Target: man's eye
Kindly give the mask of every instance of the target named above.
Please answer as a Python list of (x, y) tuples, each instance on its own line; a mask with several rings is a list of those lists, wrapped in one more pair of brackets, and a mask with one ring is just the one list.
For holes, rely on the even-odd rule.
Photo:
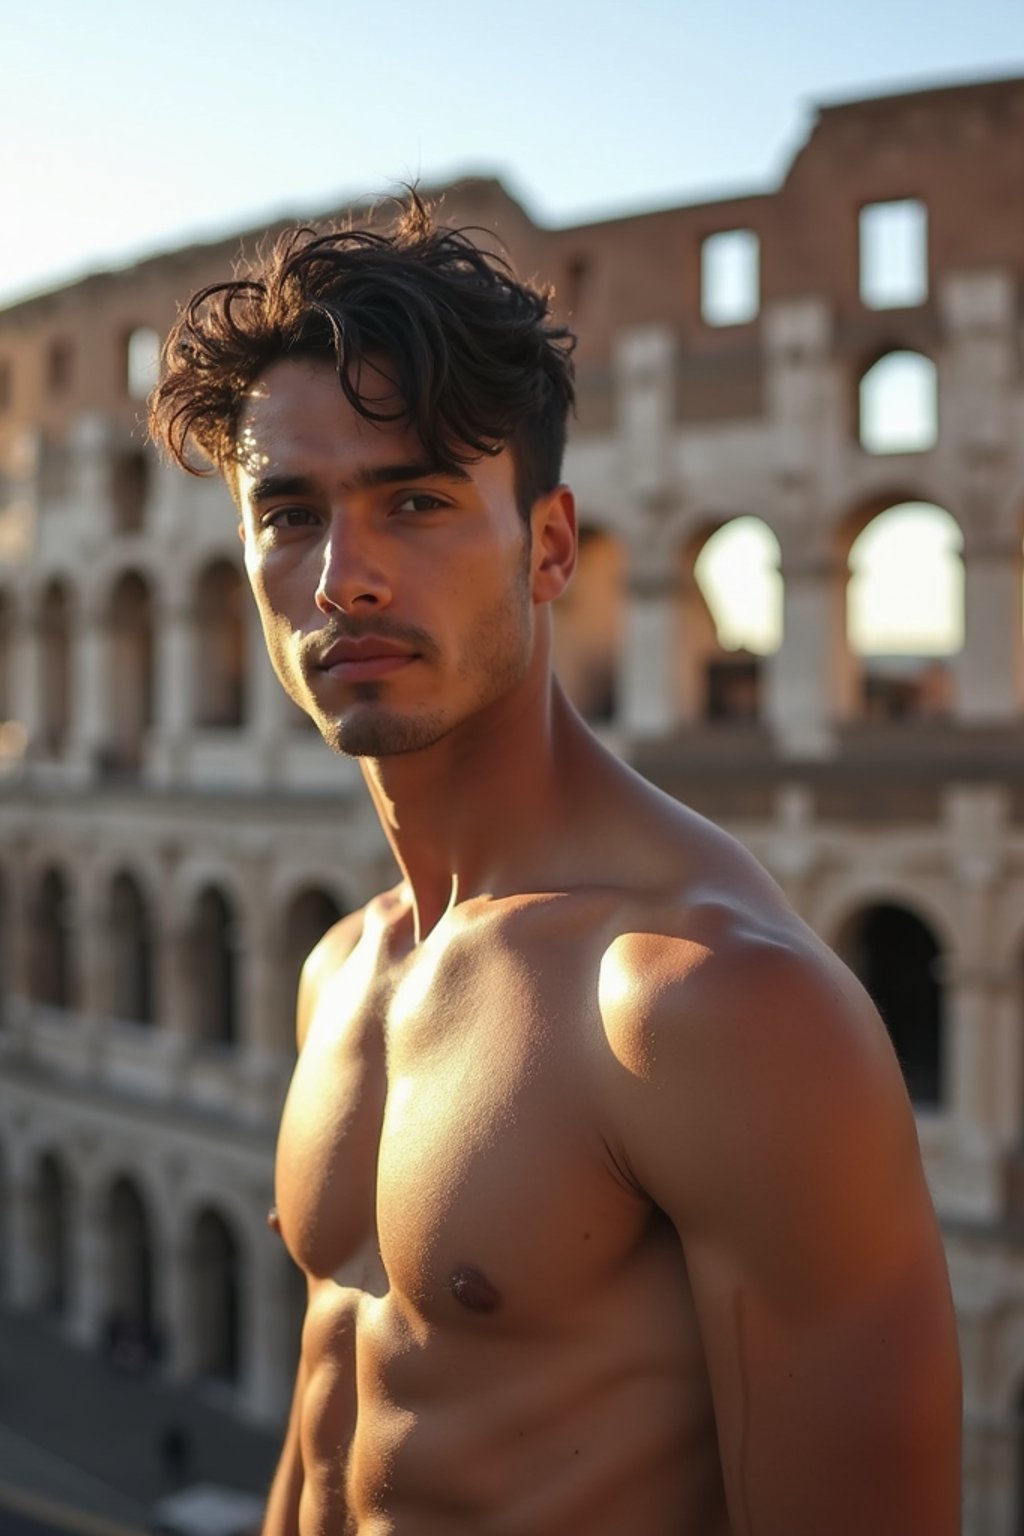
[(281, 507), (267, 516), (264, 525), (277, 528), (286, 527), (292, 528), (308, 525), (316, 517), (308, 508), (296, 507)]
[(446, 505), (441, 499), (428, 493), (409, 493), (396, 505), (396, 510), (401, 511), (424, 512), (435, 510)]

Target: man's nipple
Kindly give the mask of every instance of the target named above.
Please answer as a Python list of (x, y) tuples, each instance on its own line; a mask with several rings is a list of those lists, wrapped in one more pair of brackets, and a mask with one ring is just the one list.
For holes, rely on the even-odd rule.
[(472, 1266), (460, 1264), (453, 1270), (450, 1280), (451, 1295), (461, 1304), (470, 1310), (482, 1313), (491, 1313), (498, 1309), (502, 1302), (501, 1294), (493, 1284), (478, 1270)]

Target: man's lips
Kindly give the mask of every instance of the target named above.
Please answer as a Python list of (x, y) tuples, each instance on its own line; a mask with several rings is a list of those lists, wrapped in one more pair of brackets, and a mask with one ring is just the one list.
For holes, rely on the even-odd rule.
[(317, 664), (317, 669), (340, 681), (351, 682), (370, 680), (387, 675), (403, 668), (415, 660), (418, 653), (405, 643), (381, 637), (364, 636), (357, 639), (343, 638), (331, 645)]

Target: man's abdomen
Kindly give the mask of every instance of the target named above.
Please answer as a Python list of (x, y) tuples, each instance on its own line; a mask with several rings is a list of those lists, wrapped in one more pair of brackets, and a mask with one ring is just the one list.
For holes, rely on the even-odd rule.
[(624, 1536), (722, 1536), (726, 1530), (714, 1427), (703, 1361), (686, 1298), (685, 1272), (667, 1234), (655, 1234), (648, 1250), (609, 1285), (537, 1319), (530, 1330), (489, 1319), (480, 1327), (430, 1322), (394, 1292), (376, 1298), (326, 1282), (315, 1290), (304, 1342), (310, 1382), (303, 1408), (302, 1439), (307, 1485), (300, 1536), (335, 1536), (344, 1529), (362, 1536)]

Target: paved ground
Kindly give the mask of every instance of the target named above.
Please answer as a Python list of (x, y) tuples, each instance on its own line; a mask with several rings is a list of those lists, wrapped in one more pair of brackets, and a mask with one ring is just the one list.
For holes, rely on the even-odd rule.
[[(65, 1343), (41, 1319), (0, 1311), (0, 1536), (16, 1529), (14, 1512), (84, 1536), (124, 1536), (147, 1529), (147, 1514), (155, 1500), (183, 1484), (205, 1480), (261, 1494), (267, 1490), (280, 1447), (280, 1436), (246, 1428), (210, 1401), (208, 1394), (113, 1372), (99, 1357)], [(160, 1447), (168, 1428), (182, 1430), (189, 1453), (179, 1476), (173, 1476), (162, 1463)]]

